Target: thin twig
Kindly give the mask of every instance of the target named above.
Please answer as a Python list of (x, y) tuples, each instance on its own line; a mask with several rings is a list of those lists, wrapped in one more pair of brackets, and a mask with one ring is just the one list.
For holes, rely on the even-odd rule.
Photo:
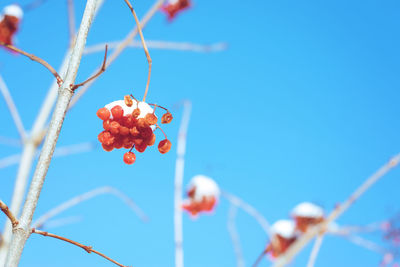
[(117, 197), (126, 203), (137, 215), (142, 221), (149, 221), (148, 217), (144, 213), (136, 204), (132, 199), (118, 189), (108, 186), (103, 186), (84, 193), (74, 197), (64, 202), (52, 209), (47, 212), (41, 216), (35, 221), (31, 225), (36, 228), (41, 228), (45, 225), (47, 221), (61, 213), (81, 203), (100, 195), (105, 194), (111, 194)]
[(13, 214), (9, 209), (7, 205), (2, 201), (0, 199), (0, 209), (10, 220), (13, 227), (13, 228), (17, 226), (19, 223), (19, 222)]
[(253, 264), (252, 267), (257, 267), (266, 254), (266, 250), (263, 250), (259, 255), (256, 260)]
[(85, 9), (74, 47), (72, 51), (65, 80), (60, 88), (57, 101), (50, 124), (37, 165), (36, 169), (33, 176), (30, 188), (27, 195), (20, 219), (20, 223), (15, 229), (8, 253), (5, 267), (14, 267), (18, 266), (22, 252), (29, 235), (31, 223), (46, 176), (53, 154), (61, 129), (68, 107), (74, 92), (70, 90), (70, 85), (75, 83), (75, 79), (79, 68), (83, 50), (85, 46), (88, 32), (94, 17), (98, 0), (87, 0)]
[(72, 0), (67, 0), (68, 19), (69, 33), (69, 37), (70, 47), (72, 47), (75, 40), (76, 33), (75, 18), (74, 5), (74, 1)]
[[(203, 45), (194, 43), (184, 42), (161, 41), (153, 40), (147, 40), (146, 44), (149, 49), (158, 49), (171, 50), (186, 51), (203, 53), (214, 52), (222, 51), (227, 49), (227, 43), (218, 43), (207, 45)], [(99, 52), (103, 50), (104, 44), (99, 44), (86, 47), (83, 54), (90, 54)], [(134, 40), (129, 44), (129, 47), (136, 48), (143, 48), (142, 42)], [(109, 49), (113, 49), (119, 45), (123, 41), (116, 41), (112, 42), (108, 42)]]
[(174, 230), (175, 252), (175, 267), (183, 267), (184, 265), (183, 236), (182, 209), (182, 196), (183, 192), (182, 188), (184, 173), (184, 160), (185, 160), (187, 133), (190, 119), (191, 109), (191, 102), (186, 100), (183, 104), (183, 114), (178, 134), (177, 149), (177, 155), (175, 168), (174, 189)]
[(106, 43), (105, 48), (105, 50), (103, 62), (98, 72), (94, 75), (89, 78), (83, 82), (72, 86), (71, 88), (72, 90), (76, 90), (78, 88), (95, 79), (99, 76), (104, 72), (105, 72), (106, 68), (107, 54), (108, 50), (108, 46)]
[(23, 142), (26, 136), (26, 132), (17, 108), (14, 102), (7, 86), (2, 76), (0, 74), (0, 90), (5, 100), (11, 115), (22, 140)]
[(271, 232), (270, 225), (263, 215), (255, 209), (255, 208), (238, 197), (232, 194), (225, 191), (221, 191), (221, 196), (225, 197), (229, 202), (238, 207), (254, 218), (255, 218), (269, 238), (272, 236)]
[[(54, 152), (53, 157), (58, 157), (67, 156), (72, 154), (76, 154), (91, 151), (97, 146), (93, 143), (91, 142), (87, 142), (85, 143), (63, 146), (56, 148)], [(21, 161), (22, 157), (21, 153), (16, 153), (18, 154), (11, 155), (4, 158), (0, 159), (0, 169), (3, 168), (8, 167), (12, 165), (17, 164)], [(35, 152), (35, 158), (39, 158), (38, 157), (40, 153), (40, 150), (39, 150)]]
[(369, 240), (367, 240), (359, 236), (353, 235), (349, 235), (347, 236), (343, 236), (343, 238), (344, 238), (355, 244), (359, 246), (367, 249), (380, 254), (384, 254), (389, 252), (388, 250), (380, 246)]
[(244, 267), (245, 263), (243, 259), (243, 255), (242, 250), (240, 244), (240, 240), (239, 235), (236, 228), (235, 221), (236, 216), (237, 212), (237, 206), (231, 203), (228, 213), (228, 215), (227, 228), (230, 235), (231, 239), (233, 245), (236, 258), (237, 267)]
[[(132, 31), (128, 33), (123, 42), (122, 42), (116, 47), (111, 55), (110, 55), (106, 65), (107, 68), (113, 63), (126, 48), (138, 33), (138, 29), (136, 26)], [(159, 10), (165, 0), (156, 0), (155, 2), (142, 19), (140, 24), (142, 29), (145, 27), (150, 20)], [(71, 101), (69, 109), (71, 109), (83, 95), (89, 88), (95, 80), (93, 80), (85, 85), (76, 93)], [(92, 73), (94, 74), (97, 73), (98, 69)]]
[(151, 76), (152, 64), (152, 60), (149, 53), (143, 34), (141, 28), (140, 22), (138, 18), (134, 9), (129, 0), (124, 0), (126, 4), (127, 4), (133, 15), (138, 29), (141, 40), (143, 47), (149, 66), (148, 75), (145, 92), (142, 100), (144, 103), (148, 92), (148, 90)]
[(0, 45), (5, 47), (13, 51), (23, 55), (38, 63), (42, 65), (50, 71), (55, 77), (59, 86), (63, 83), (63, 80), (62, 79), (55, 69), (48, 63), (44, 60), (32, 54), (30, 54), (22, 50), (11, 45), (5, 44), (4, 42), (0, 42)]
[(315, 241), (314, 245), (310, 254), (309, 261), (308, 259), (307, 267), (314, 267), (315, 262), (319, 251), (322, 244), (323, 239), (324, 237), (324, 233), (322, 233), (318, 235)]
[(360, 197), (373, 185), (387, 173), (392, 169), (397, 166), (400, 160), (400, 154), (396, 154), (389, 162), (384, 165), (379, 169), (365, 181), (362, 185), (358, 187), (342, 205), (338, 205), (331, 213), (326, 220), (316, 227), (312, 227), (304, 234), (293, 244), (289, 248), (284, 254), (277, 259), (273, 267), (280, 267), (284, 266), (294, 258), (321, 230), (325, 230), (330, 223), (336, 219), (345, 211)]
[(53, 234), (43, 231), (32, 228), (31, 233), (41, 234), (39, 235), (50, 237), (64, 241), (79, 247), (83, 249), (88, 253), (90, 253), (92, 252), (100, 256), (121, 267), (126, 267), (126, 266), (121, 264), (107, 256), (93, 249), (92, 248), (91, 246), (87, 246), (67, 238)]

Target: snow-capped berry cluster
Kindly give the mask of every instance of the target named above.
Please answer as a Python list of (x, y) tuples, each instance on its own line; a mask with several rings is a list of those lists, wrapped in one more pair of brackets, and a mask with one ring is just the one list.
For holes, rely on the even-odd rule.
[(292, 210), (291, 215), (295, 221), (296, 223), (296, 228), (302, 232), (306, 232), (309, 226), (315, 225), (323, 221), (324, 217), (324, 212), (322, 208), (312, 203), (308, 202), (303, 202), (299, 204)]
[(276, 222), (271, 226), (271, 242), (267, 246), (265, 252), (270, 254), (272, 258), (275, 258), (286, 252), (286, 251), (296, 240), (298, 236), (296, 229), (295, 223), (290, 220), (280, 220)]
[[(321, 223), (324, 219), (324, 210), (320, 207), (312, 203), (308, 202), (302, 202), (294, 207), (291, 212), (291, 216), (294, 220), (280, 220), (273, 224), (271, 228), (271, 233), (272, 235), (270, 243), (268, 244), (265, 250), (265, 254), (271, 253), (270, 254), (273, 259), (277, 257), (286, 252), (286, 251), (297, 239), (301, 235), (306, 232), (309, 227)], [(327, 226), (330, 227), (331, 225)]]
[[(162, 129), (157, 125), (158, 119), (155, 113), (155, 108), (160, 106), (137, 101), (136, 99), (132, 100), (131, 96), (125, 96), (123, 100), (119, 100), (108, 104), (104, 107), (99, 109), (96, 114), (103, 122), (103, 126), (104, 130), (98, 135), (98, 139), (102, 144), (104, 151), (111, 151), (115, 149), (125, 148), (130, 150), (124, 154), (123, 159), (126, 164), (133, 164), (136, 159), (136, 155), (131, 151), (134, 148), (141, 153), (145, 151), (147, 147), (155, 144), (156, 138), (154, 131), (157, 128)], [(158, 147), (159, 152), (163, 154), (167, 153), (171, 147), (171, 143), (167, 138), (163, 132), (165, 139), (159, 142)], [(167, 112), (161, 117), (161, 123), (169, 123), (172, 119), (171, 113), (164, 108)]]
[(206, 176), (202, 175), (197, 175), (192, 178), (189, 184), (187, 192), (188, 199), (184, 201), (183, 205), (183, 209), (187, 211), (194, 216), (201, 212), (211, 212), (214, 208), (219, 198), (220, 190), (216, 182), (212, 179)]
[(17, 31), (21, 20), (23, 16), (23, 11), (20, 6), (14, 4), (6, 6), (3, 10), (0, 16), (0, 42), (6, 45), (12, 45), (13, 43), (13, 37), (14, 35)]
[(167, 15), (169, 20), (170, 20), (174, 19), (177, 14), (182, 11), (190, 7), (191, 5), (190, 0), (169, 0), (167, 4), (162, 7), (162, 9)]

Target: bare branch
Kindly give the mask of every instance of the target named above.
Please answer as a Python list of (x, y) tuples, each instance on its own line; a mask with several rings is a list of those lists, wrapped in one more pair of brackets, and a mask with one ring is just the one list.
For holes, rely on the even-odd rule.
[(129, 0), (124, 0), (126, 4), (127, 4), (133, 15), (136, 23), (141, 40), (144, 51), (146, 55), (147, 60), (149, 65), (148, 75), (145, 92), (142, 100), (144, 103), (148, 92), (148, 90), (151, 76), (152, 64), (152, 60), (149, 53), (143, 34), (141, 28), (140, 22), (138, 18), (134, 9)]
[(254, 207), (243, 201), (243, 200), (236, 196), (232, 194), (222, 190), (221, 195), (224, 197), (232, 204), (240, 208), (254, 218), (255, 218), (269, 238), (270, 238), (272, 234), (271, 235), (270, 225), (263, 215), (257, 211)]
[(74, 1), (72, 0), (67, 0), (68, 19), (69, 32), (70, 42), (70, 46), (71, 48), (75, 40), (76, 33), (75, 18), (74, 5)]
[(78, 88), (95, 79), (103, 73), (106, 69), (107, 53), (108, 49), (108, 45), (106, 43), (105, 48), (105, 52), (103, 62), (101, 67), (97, 73), (83, 82), (72, 86), (71, 90), (76, 90)]
[(9, 209), (7, 205), (2, 201), (0, 199), (0, 208), (3, 213), (9, 218), (14, 229), (19, 223), (15, 216), (13, 214)]
[(1, 93), (2, 93), (14, 122), (19, 133), (22, 141), (24, 140), (26, 136), (26, 132), (23, 125), (22, 121), (17, 108), (14, 102), (7, 86), (2, 76), (0, 74), (0, 89)]
[(74, 84), (82, 55), (86, 42), (87, 35), (96, 11), (98, 0), (87, 0), (82, 20), (74, 47), (72, 51), (65, 80), (60, 89), (57, 101), (50, 124), (37, 165), (25, 203), (20, 219), (20, 223), (14, 232), (8, 253), (6, 264), (7, 267), (11, 267), (18, 266), (23, 249), (28, 238), (33, 215), (37, 205), (38, 201), (44, 182), (53, 154), (60, 132), (68, 107), (74, 92), (70, 90), (70, 85)]
[(315, 262), (323, 240), (324, 234), (322, 233), (323, 234), (319, 234), (316, 239), (310, 255), (309, 260), (307, 264), (307, 267), (314, 267)]
[(61, 213), (81, 203), (103, 194), (111, 194), (117, 197), (123, 201), (133, 210), (142, 221), (148, 221), (148, 217), (144, 213), (136, 204), (133, 200), (119, 190), (115, 188), (108, 186), (103, 186), (84, 193), (74, 197), (64, 202), (52, 209), (47, 212), (41, 216), (31, 225), (35, 228), (40, 228), (44, 226), (47, 221)]
[(174, 230), (175, 252), (175, 267), (184, 267), (183, 237), (182, 209), (182, 188), (184, 172), (184, 164), (186, 149), (186, 145), (187, 133), (190, 119), (191, 109), (191, 101), (183, 101), (183, 114), (178, 134), (177, 147), (177, 155), (175, 168), (174, 187)]
[(236, 257), (237, 267), (244, 267), (245, 263), (243, 259), (243, 255), (242, 250), (240, 244), (240, 240), (239, 235), (237, 231), (235, 223), (235, 219), (237, 211), (237, 206), (231, 203), (228, 214), (228, 218), (227, 227), (229, 233), (233, 244), (235, 255)]
[(42, 65), (50, 71), (55, 77), (59, 86), (63, 83), (63, 80), (62, 79), (55, 69), (48, 63), (42, 59), (32, 54), (30, 54), (22, 50), (11, 45), (8, 45), (3, 42), (0, 42), (0, 45), (5, 47), (13, 51), (23, 55), (38, 63)]
[[(160, 41), (152, 40), (147, 40), (146, 43), (148, 48), (153, 49), (175, 50), (182, 51), (198, 52), (202, 53), (215, 52), (222, 51), (227, 49), (227, 43), (218, 43), (207, 45), (185, 42)], [(88, 54), (95, 53), (103, 51), (104, 43), (103, 44), (99, 44), (86, 47), (83, 54)], [(129, 47), (136, 48), (143, 48), (142, 42), (133, 40), (129, 45)], [(117, 41), (113, 42), (108, 42), (109, 49), (113, 49), (119, 45), (123, 41)]]
[[(119, 56), (126, 48), (138, 33), (138, 29), (136, 26), (126, 37), (123, 42), (118, 45), (110, 56), (107, 62), (106, 67), (108, 68)], [(144, 28), (149, 21), (157, 12), (162, 5), (164, 1), (165, 0), (156, 0), (156, 1), (153, 5), (147, 12), (143, 19), (142, 19), (140, 24), (142, 29)], [(72, 100), (69, 108), (72, 108), (76, 103), (83, 95), (93, 83), (96, 80), (92, 80), (94, 81), (89, 82), (80, 89), (75, 95)], [(98, 69), (94, 71), (93, 75), (97, 73)]]
[(373, 185), (387, 173), (392, 169), (397, 166), (400, 160), (400, 154), (396, 154), (389, 162), (384, 165), (379, 169), (365, 181), (362, 185), (358, 187), (342, 205), (338, 205), (331, 213), (325, 221), (318, 226), (311, 228), (304, 234), (293, 244), (289, 248), (282, 256), (277, 259), (273, 267), (280, 267), (284, 266), (294, 258), (311, 240), (314, 237), (322, 230), (327, 229), (329, 224), (336, 219), (345, 211), (360, 197)]
[(121, 264), (107, 256), (93, 249), (92, 248), (91, 246), (87, 246), (67, 238), (63, 237), (53, 234), (43, 231), (32, 228), (31, 232), (33, 233), (40, 234), (40, 235), (50, 237), (64, 241), (79, 247), (83, 249), (88, 253), (90, 253), (92, 252), (100, 256), (121, 267), (126, 267), (126, 266)]
[[(86, 152), (91, 151), (95, 148), (95, 144), (91, 142), (87, 142), (85, 143), (63, 146), (56, 148), (54, 152), (53, 157), (59, 157)], [(11, 155), (2, 159), (0, 159), (0, 169), (3, 168), (8, 167), (12, 165), (17, 164), (20, 162), (22, 157), (20, 153), (12, 155)], [(39, 154), (40, 154), (40, 150), (35, 152), (35, 158), (38, 158)]]

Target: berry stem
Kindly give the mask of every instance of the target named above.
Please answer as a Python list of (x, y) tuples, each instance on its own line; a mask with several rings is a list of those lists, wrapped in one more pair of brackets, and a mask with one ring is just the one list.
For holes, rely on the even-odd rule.
[(160, 125), (156, 124), (156, 128), (160, 129), (164, 135), (166, 140), (167, 138), (167, 137), (165, 133), (161, 128), (161, 127), (158, 126)]

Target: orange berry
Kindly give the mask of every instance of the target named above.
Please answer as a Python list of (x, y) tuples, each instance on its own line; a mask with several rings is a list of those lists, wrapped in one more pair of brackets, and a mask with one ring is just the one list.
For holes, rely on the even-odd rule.
[(139, 108), (137, 108), (133, 110), (132, 115), (134, 118), (137, 118), (140, 114), (141, 113)]
[(134, 145), (134, 141), (133, 143), (134, 140), (129, 136), (125, 136), (122, 140), (123, 146), (124, 148), (129, 149)]
[(119, 133), (124, 136), (129, 134), (130, 132), (129, 128), (128, 128), (124, 126), (120, 126), (119, 129)]
[(130, 128), (131, 128), (136, 125), (137, 121), (131, 114), (127, 114), (129, 115), (124, 116), (122, 120), (122, 124), (127, 127)]
[(112, 121), (110, 124), (110, 132), (113, 134), (118, 134), (119, 132), (120, 124), (116, 121)]
[(126, 152), (123, 157), (123, 160), (126, 164), (130, 164), (129, 165), (134, 163), (136, 159), (136, 157), (134, 153), (132, 152)]
[(103, 107), (98, 110), (96, 114), (100, 119), (104, 121), (108, 119), (109, 119), (110, 115), (111, 115), (109, 110), (107, 108)]
[(104, 121), (103, 122), (103, 126), (104, 130), (109, 131), (110, 129), (110, 125), (111, 121), (112, 120), (108, 119)]
[(150, 125), (153, 125), (157, 123), (157, 118), (153, 113), (149, 113), (147, 114), (146, 114), (145, 118), (146, 122)]
[(114, 145), (110, 145), (102, 144), (103, 149), (108, 152), (112, 151), (114, 147), (112, 146)]
[(138, 129), (134, 126), (134, 128), (133, 126), (130, 130), (130, 134), (135, 137), (139, 135), (140, 133)]
[(109, 145), (113, 144), (115, 137), (111, 135), (111, 133), (107, 131), (105, 131), (101, 132), (98, 136), (98, 139), (102, 144)]
[(123, 147), (123, 140), (120, 138), (115, 138), (113, 145), (115, 147), (113, 148), (120, 149)]
[(135, 149), (139, 152), (142, 153), (146, 150), (147, 146), (145, 143), (141, 143), (140, 145), (135, 145)]
[(144, 128), (149, 126), (149, 125), (145, 119), (144, 118), (140, 118), (140, 120), (139, 118), (137, 124), (140, 128)]
[(139, 128), (140, 134), (140, 136), (144, 139), (151, 136), (153, 132), (151, 128), (150, 127), (146, 127), (144, 128)]
[(125, 95), (124, 97), (124, 101), (126, 106), (131, 107), (133, 105), (133, 101), (129, 95)]
[(143, 139), (139, 138), (135, 138), (134, 140), (133, 138), (133, 142), (137, 147), (137, 145), (141, 145), (143, 143)]
[(147, 137), (147, 142), (146, 142), (148, 146), (150, 146), (154, 145), (154, 144), (156, 140), (156, 136), (153, 132), (152, 134), (148, 139)]
[(121, 106), (117, 105), (115, 106), (111, 109), (111, 113), (112, 113), (114, 119), (121, 119), (123, 117), (124, 113), (123, 108)]
[(172, 114), (169, 112), (168, 112), (164, 114), (163, 115), (161, 119), (161, 121), (163, 124), (167, 124), (171, 122), (173, 118)]
[(165, 139), (161, 141), (160, 142), (158, 146), (158, 149), (161, 154), (165, 154), (165, 153), (169, 152), (169, 149), (170, 151), (172, 145), (170, 141), (167, 139)]

